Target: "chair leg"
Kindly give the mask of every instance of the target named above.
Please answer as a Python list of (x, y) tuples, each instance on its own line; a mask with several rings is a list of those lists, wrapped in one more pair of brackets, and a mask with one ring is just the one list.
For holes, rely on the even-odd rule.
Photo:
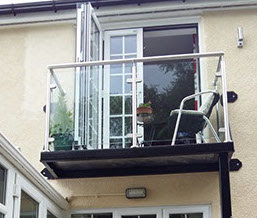
[(201, 139), (203, 143), (206, 143), (206, 141), (203, 135), (203, 132), (202, 131), (197, 134), (199, 134)]
[(205, 116), (203, 116), (203, 117), (210, 129), (217, 142), (221, 142), (221, 141), (216, 132), (208, 118)]

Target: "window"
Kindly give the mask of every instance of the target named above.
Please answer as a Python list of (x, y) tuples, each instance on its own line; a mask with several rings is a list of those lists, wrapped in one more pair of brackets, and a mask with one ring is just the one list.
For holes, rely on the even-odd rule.
[(203, 213), (191, 213), (189, 214), (170, 214), (169, 218), (203, 218)]
[(0, 218), (4, 218), (5, 217), (4, 214), (0, 213)]
[(38, 214), (39, 204), (33, 199), (23, 191), (21, 191), (21, 199), (20, 214), (20, 218), (38, 218)]
[(80, 214), (70, 216), (73, 218), (110, 218), (114, 217), (112, 215), (112, 213), (104, 213), (102, 214)]
[(5, 204), (6, 186), (7, 172), (7, 170), (1, 166), (0, 167), (0, 202), (1, 204)]
[(91, 211), (91, 210), (87, 212), (85, 211), (81, 211), (80, 214), (75, 214), (71, 215), (71, 218), (114, 218), (112, 217), (119, 218), (210, 218), (211, 211), (210, 210), (210, 206), (206, 205), (197, 205), (199, 206), (193, 205), (195, 206), (175, 206), (153, 207), (131, 208), (108, 209), (108, 212), (97, 213), (97, 210)]
[(154, 214), (152, 215), (130, 215), (120, 216), (123, 218), (156, 218), (156, 215)]
[(51, 213), (52, 212), (47, 211), (47, 218), (58, 218)]

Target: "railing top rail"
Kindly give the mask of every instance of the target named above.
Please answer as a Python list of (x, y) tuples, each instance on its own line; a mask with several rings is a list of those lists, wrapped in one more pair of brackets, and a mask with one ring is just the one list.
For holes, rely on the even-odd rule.
[(217, 52), (197, 53), (186, 54), (174, 55), (158, 56), (148, 57), (138, 58), (124, 59), (108, 60), (100, 61), (84, 62), (72, 63), (56, 64), (47, 66), (49, 70), (54, 69), (59, 69), (77, 67), (96, 66), (102, 65), (117, 64), (128, 63), (135, 62), (133, 63), (144, 62), (164, 61), (172, 60), (176, 60), (189, 59), (195, 58), (214, 57), (220, 57), (224, 55), (224, 52), (220, 51), (221, 52)]

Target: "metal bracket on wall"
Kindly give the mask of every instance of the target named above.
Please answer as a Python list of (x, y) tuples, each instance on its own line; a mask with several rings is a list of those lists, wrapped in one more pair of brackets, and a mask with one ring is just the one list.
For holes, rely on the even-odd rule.
[(44, 105), (43, 108), (43, 112), (47, 113), (46, 112), (46, 105)]
[(48, 178), (49, 179), (54, 179), (54, 178), (51, 174), (47, 168), (44, 168), (41, 172), (41, 173), (43, 176)]
[[(234, 103), (238, 98), (237, 92), (236, 94), (234, 91), (228, 91), (227, 94), (228, 103)], [(221, 104), (223, 107), (223, 99), (221, 94), (221, 98), (220, 102), (221, 100)]]
[(238, 159), (231, 159), (230, 162), (229, 167), (230, 165), (230, 171), (239, 171), (242, 166), (242, 162)]

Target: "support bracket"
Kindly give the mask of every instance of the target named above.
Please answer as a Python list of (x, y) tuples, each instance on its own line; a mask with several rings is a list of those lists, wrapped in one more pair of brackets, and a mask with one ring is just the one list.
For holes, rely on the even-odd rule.
[[(234, 91), (228, 91), (227, 93), (227, 97), (228, 103), (234, 103), (238, 98), (237, 92), (236, 94)], [(223, 107), (223, 99), (221, 94), (220, 102), (221, 100), (221, 104)]]
[(230, 162), (230, 171), (239, 171), (240, 170), (242, 166), (242, 162), (238, 159), (231, 159)]

